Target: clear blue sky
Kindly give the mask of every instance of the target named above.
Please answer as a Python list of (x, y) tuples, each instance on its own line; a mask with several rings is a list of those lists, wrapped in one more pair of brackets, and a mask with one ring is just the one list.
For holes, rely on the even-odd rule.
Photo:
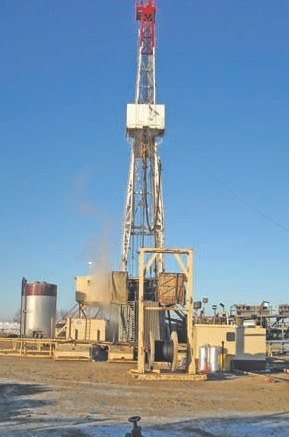
[[(157, 101), (167, 105), (167, 133), (159, 150), (162, 160), (167, 247), (193, 247), (195, 251), (195, 298), (208, 296), (211, 304), (258, 303), (263, 299), (275, 304), (289, 302), (289, 4), (288, 0), (158, 0), (157, 24)], [(125, 106), (134, 99), (137, 34), (133, 0), (0, 0), (0, 193), (1, 201), (0, 236), (0, 318), (12, 318), (20, 306), (21, 277), (25, 276), (30, 282), (41, 280), (58, 284), (58, 309), (69, 309), (74, 303), (74, 276), (88, 273), (87, 263), (108, 247), (112, 269), (118, 269), (120, 262), (121, 232), (130, 149), (125, 137)]]

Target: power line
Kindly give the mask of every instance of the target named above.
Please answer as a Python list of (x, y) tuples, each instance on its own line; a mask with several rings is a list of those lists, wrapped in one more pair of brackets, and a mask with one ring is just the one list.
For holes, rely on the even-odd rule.
[(261, 209), (250, 202), (244, 197), (239, 194), (235, 191), (226, 183), (219, 177), (210, 171), (202, 164), (201, 164), (195, 160), (194, 159), (194, 163), (199, 167), (209, 176), (219, 184), (222, 188), (249, 208), (255, 212), (260, 216), (264, 218), (276, 226), (285, 231), (289, 233), (289, 227), (286, 226), (273, 218), (263, 211)]

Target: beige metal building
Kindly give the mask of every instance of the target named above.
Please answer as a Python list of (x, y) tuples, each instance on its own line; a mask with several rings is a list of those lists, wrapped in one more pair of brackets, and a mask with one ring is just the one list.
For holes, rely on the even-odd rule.
[(201, 358), (202, 348), (207, 345), (219, 348), (219, 362), (220, 370), (228, 371), (232, 369), (247, 370), (260, 370), (265, 368), (266, 360), (266, 329), (257, 326), (251, 327), (232, 325), (197, 324), (193, 326), (193, 344), (194, 356), (198, 365)]

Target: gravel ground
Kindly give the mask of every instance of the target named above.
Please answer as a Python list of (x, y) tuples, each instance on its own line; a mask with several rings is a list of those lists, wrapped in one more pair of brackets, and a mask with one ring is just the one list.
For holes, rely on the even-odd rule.
[(90, 436), (123, 437), (132, 429), (127, 418), (134, 415), (140, 415), (143, 437), (212, 436), (234, 437), (257, 436), (276, 436), (281, 437), (289, 435), (289, 374), (283, 372), (275, 373), (269, 378), (250, 375), (235, 375), (229, 374), (209, 375), (208, 380), (203, 382), (187, 381), (143, 381), (133, 380), (127, 371), (133, 365), (101, 362), (58, 361), (46, 359), (0, 356), (0, 436)]

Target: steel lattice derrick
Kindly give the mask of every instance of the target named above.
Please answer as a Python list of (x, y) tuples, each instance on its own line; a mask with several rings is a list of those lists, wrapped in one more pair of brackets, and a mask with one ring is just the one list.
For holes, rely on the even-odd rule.
[[(129, 272), (130, 276), (136, 276), (138, 267), (138, 252), (141, 247), (153, 247), (162, 248), (164, 243), (164, 213), (161, 180), (161, 162), (157, 152), (158, 140), (164, 133), (164, 105), (156, 105), (155, 78), (155, 25), (156, 7), (155, 0), (146, 0), (146, 4), (141, 0), (136, 0), (136, 17), (140, 24), (138, 44), (138, 56), (135, 103), (127, 106), (127, 135), (131, 145), (131, 157), (129, 171), (123, 227), (122, 244), (121, 269)], [(155, 267), (155, 276), (163, 269), (162, 260), (160, 258)]]

